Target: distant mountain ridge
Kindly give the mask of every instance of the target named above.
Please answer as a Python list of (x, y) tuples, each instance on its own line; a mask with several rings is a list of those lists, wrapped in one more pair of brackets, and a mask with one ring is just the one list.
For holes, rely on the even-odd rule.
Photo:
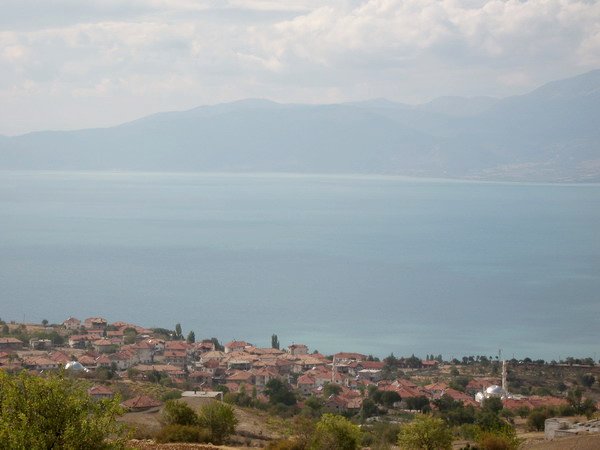
[(187, 111), (158, 113), (114, 127), (68, 131), (43, 131), (12, 137), (0, 136), (0, 169), (83, 170), (282, 172), (358, 173), (477, 179), (534, 181), (600, 181), (600, 69), (575, 77), (549, 83), (527, 94), (500, 99), (485, 97), (468, 98), (444, 97), (422, 105), (412, 106), (381, 99), (330, 105), (281, 104), (261, 99), (251, 99), (212, 106), (201, 106)]

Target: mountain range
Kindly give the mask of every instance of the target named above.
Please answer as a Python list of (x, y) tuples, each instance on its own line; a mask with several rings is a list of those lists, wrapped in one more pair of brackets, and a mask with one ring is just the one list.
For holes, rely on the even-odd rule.
[(187, 111), (158, 113), (114, 127), (66, 131), (35, 132), (13, 137), (0, 136), (0, 169), (166, 171), (269, 172), (380, 174), (471, 179), (569, 182), (600, 182), (600, 69), (575, 77), (548, 83), (526, 94), (499, 99), (488, 97), (443, 97), (421, 105), (407, 105), (382, 99), (326, 105), (282, 104), (260, 99), (251, 99), (210, 106), (201, 106)]

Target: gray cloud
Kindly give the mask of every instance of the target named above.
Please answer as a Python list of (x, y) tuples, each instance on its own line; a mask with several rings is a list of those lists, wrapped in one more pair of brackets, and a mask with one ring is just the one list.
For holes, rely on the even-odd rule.
[(0, 133), (19, 133), (35, 129), (80, 127), (113, 124), (156, 111), (178, 109), (248, 97), (265, 97), (280, 101), (323, 102), (383, 97), (401, 101), (423, 101), (439, 95), (506, 95), (525, 91), (550, 80), (576, 74), (600, 66), (600, 2), (565, 0), (550, 2), (542, 0), (472, 1), (446, 0), (336, 0), (324, 1), (302, 0), (204, 0), (56, 1), (10, 0), (3, 3), (0, 31)]

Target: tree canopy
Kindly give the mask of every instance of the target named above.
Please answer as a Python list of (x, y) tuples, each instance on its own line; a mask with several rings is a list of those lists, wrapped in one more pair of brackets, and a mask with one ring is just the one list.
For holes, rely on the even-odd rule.
[(81, 449), (124, 449), (124, 429), (115, 419), (124, 411), (120, 408), (118, 399), (95, 401), (88, 395), (85, 389), (74, 381), (58, 375), (46, 377), (33, 376), (24, 372), (18, 375), (8, 375), (0, 370), (0, 441), (2, 448), (27, 449), (48, 449), (52, 448)]
[(452, 448), (452, 441), (453, 439), (451, 431), (442, 419), (437, 418), (427, 415), (417, 415), (413, 422), (402, 426), (398, 439), (398, 443), (401, 448), (408, 450), (448, 450)]

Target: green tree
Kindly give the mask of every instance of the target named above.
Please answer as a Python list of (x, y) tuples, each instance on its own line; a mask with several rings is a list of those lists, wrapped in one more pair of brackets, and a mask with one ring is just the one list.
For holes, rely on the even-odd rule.
[(274, 349), (280, 349), (280, 343), (276, 334), (272, 334), (271, 341), (271, 347)]
[(310, 448), (313, 450), (355, 450), (359, 448), (361, 440), (361, 433), (359, 427), (353, 424), (347, 419), (341, 416), (330, 414), (324, 414), (317, 424), (315, 430)]
[(175, 327), (175, 338), (178, 340), (183, 340), (183, 335), (182, 328), (180, 323), (177, 323)]
[(162, 418), (167, 425), (196, 425), (198, 422), (198, 417), (195, 411), (185, 403), (181, 401), (169, 400), (165, 404), (162, 414)]
[(187, 340), (186, 338), (187, 343), (191, 343), (189, 344), (195, 343), (195, 335), (194, 331), (190, 331), (187, 336)]
[(540, 410), (533, 410), (529, 415), (527, 419), (527, 424), (530, 430), (536, 431), (540, 431), (544, 430), (545, 421), (548, 417), (547, 412)]
[(368, 398), (367, 398), (363, 400), (363, 401), (361, 409), (360, 414), (363, 419), (366, 419), (370, 417), (375, 416), (379, 414), (379, 410), (377, 406), (374, 401)]
[(273, 378), (266, 383), (264, 392), (269, 398), (269, 402), (274, 405), (278, 404), (282, 404), (287, 406), (291, 406), (296, 404), (296, 398), (294, 394), (288, 385), (277, 379)]
[(32, 376), (24, 372), (17, 376), (6, 374), (0, 370), (0, 447), (14, 449), (117, 449), (125, 448), (124, 427), (115, 420), (123, 412), (117, 399), (95, 401), (88, 395), (85, 389), (71, 380), (58, 375), (53, 375), (46, 378)]
[(402, 427), (399, 434), (398, 441), (399, 446), (403, 449), (410, 450), (448, 450), (452, 448), (452, 441), (453, 439), (451, 431), (442, 419), (437, 418), (427, 415), (417, 415), (412, 422)]
[(45, 328), (48, 324), (49, 323), (47, 319), (43, 319), (41, 323)]
[(233, 433), (238, 422), (233, 409), (230, 405), (222, 402), (213, 401), (202, 406), (199, 411), (198, 417), (198, 421), (200, 425), (208, 430), (213, 444), (221, 444)]
[(340, 385), (333, 383), (326, 383), (323, 388), (323, 394), (325, 397), (329, 397), (332, 395), (338, 395), (342, 392), (342, 387)]
[(405, 401), (407, 409), (415, 411), (420, 411), (422, 412), (430, 410), (429, 399), (425, 396), (420, 396), (418, 397), (409, 397), (405, 398)]

